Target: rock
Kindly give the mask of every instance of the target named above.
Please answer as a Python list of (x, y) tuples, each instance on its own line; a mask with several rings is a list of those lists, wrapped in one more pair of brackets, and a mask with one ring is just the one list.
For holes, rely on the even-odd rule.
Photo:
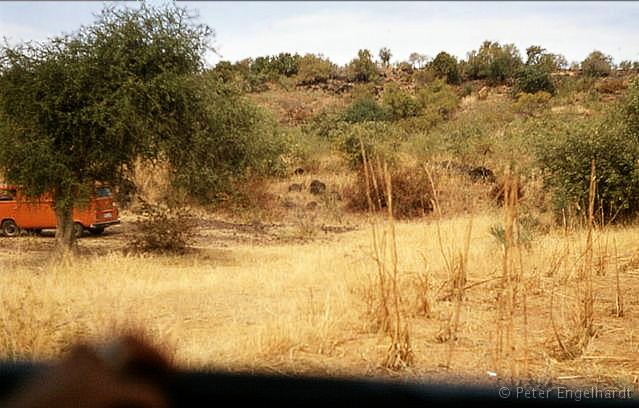
[(485, 86), (478, 91), (478, 99), (481, 100), (485, 100), (488, 96), (490, 89), (489, 87)]
[(292, 201), (290, 199), (286, 199), (282, 202), (282, 206), (285, 208), (295, 208), (296, 206), (296, 204)]
[(295, 184), (291, 184), (288, 189), (289, 192), (299, 192), (303, 191), (304, 187), (304, 185), (299, 183), (293, 183)]
[(493, 171), (483, 166), (479, 166), (471, 169), (468, 173), (471, 178), (474, 182), (482, 181), (486, 181), (492, 183), (493, 183), (497, 180)]
[(314, 195), (318, 195), (322, 194), (326, 192), (326, 184), (318, 180), (313, 180), (310, 185), (310, 187), (309, 191)]

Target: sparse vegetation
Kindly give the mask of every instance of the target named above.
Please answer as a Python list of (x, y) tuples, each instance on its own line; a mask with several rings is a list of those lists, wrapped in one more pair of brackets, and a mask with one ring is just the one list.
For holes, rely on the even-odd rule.
[(134, 238), (130, 244), (132, 250), (138, 252), (147, 252), (163, 254), (182, 254), (187, 250), (188, 245), (192, 243), (195, 232), (196, 223), (193, 215), (190, 209), (185, 207), (170, 207), (160, 204), (150, 204), (145, 202), (140, 206), (138, 220), (138, 235)]
[[(77, 193), (81, 182), (97, 179), (120, 182), (130, 208), (122, 211), (123, 223), (99, 237), (80, 239), (78, 255), (66, 264), (50, 263), (44, 254), (53, 246), (47, 235), (0, 238), (0, 288), (0, 357), (36, 359), (60, 356), (74, 337), (96, 338), (114, 327), (143, 324), (151, 335), (175, 350), (175, 360), (184, 367), (241, 369), (321, 374), (428, 376), (459, 374), (484, 382), (488, 371), (502, 381), (560, 384), (567, 378), (581, 384), (632, 384), (639, 370), (635, 331), (639, 318), (634, 306), (639, 260), (637, 216), (639, 209), (639, 86), (633, 62), (624, 62), (616, 72), (611, 58), (598, 51), (568, 70), (566, 59), (537, 45), (526, 48), (525, 62), (515, 46), (487, 40), (461, 60), (443, 50), (433, 58), (414, 52), (405, 62), (391, 63), (391, 49), (381, 48), (377, 63), (367, 49), (342, 67), (321, 55), (283, 53), (235, 62), (223, 61), (207, 70), (199, 62), (205, 27), (195, 26), (187, 53), (170, 57), (185, 64), (177, 70), (151, 47), (148, 61), (118, 42), (113, 42), (134, 60), (102, 62), (108, 53), (87, 54), (107, 69), (102, 83), (67, 54), (46, 48), (5, 48), (0, 79), (0, 170), (9, 181), (32, 185), (34, 194), (58, 186)], [(82, 121), (65, 115), (68, 99), (54, 97), (53, 117), (38, 111), (43, 83), (61, 95), (82, 95)], [(143, 34), (145, 18), (173, 24), (169, 10), (144, 9), (143, 14), (107, 14), (128, 17)], [(57, 57), (31, 66), (30, 54), (51, 51)], [(114, 140), (104, 156), (88, 148), (95, 141)], [(108, 32), (95, 45), (111, 45)]]

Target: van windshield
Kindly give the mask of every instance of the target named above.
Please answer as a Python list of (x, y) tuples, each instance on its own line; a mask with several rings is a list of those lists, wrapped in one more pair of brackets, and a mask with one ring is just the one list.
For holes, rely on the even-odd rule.
[(96, 196), (99, 197), (110, 197), (112, 194), (111, 189), (108, 187), (100, 187), (96, 189)]

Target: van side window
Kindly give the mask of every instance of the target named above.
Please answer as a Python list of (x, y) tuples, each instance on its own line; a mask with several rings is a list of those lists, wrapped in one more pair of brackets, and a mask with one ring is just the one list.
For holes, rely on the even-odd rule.
[(16, 196), (16, 190), (14, 190), (0, 189), (0, 201), (14, 201)]

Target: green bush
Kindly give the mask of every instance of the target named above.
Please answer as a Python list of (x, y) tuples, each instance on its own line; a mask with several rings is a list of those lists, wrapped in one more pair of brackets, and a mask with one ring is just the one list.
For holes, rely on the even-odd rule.
[(416, 93), (416, 97), (418, 104), (426, 114), (431, 113), (435, 113), (440, 116), (441, 119), (445, 120), (449, 119), (452, 113), (459, 105), (460, 99), (451, 86), (447, 85), (442, 78), (434, 81), (430, 84), (417, 90)]
[(375, 158), (393, 163), (396, 159), (397, 153), (401, 144), (406, 138), (406, 134), (402, 129), (387, 122), (363, 122), (354, 124), (342, 129), (339, 135), (334, 136), (336, 141), (338, 150), (342, 152), (349, 163), (352, 167), (357, 168), (361, 166), (363, 161), (362, 154), (362, 143), (366, 154), (369, 159)]
[(416, 87), (420, 87), (425, 86), (432, 82), (437, 78), (433, 70), (429, 68), (425, 68), (423, 69), (419, 69), (414, 71), (412, 75), (413, 82)]
[(543, 91), (553, 95), (555, 92), (555, 86), (551, 77), (551, 73), (546, 66), (539, 64), (541, 65), (525, 65), (518, 69), (515, 76), (515, 93), (519, 93), (519, 92), (531, 94)]
[(459, 84), (461, 81), (461, 77), (458, 65), (457, 59), (449, 54), (442, 51), (435, 58), (431, 63), (430, 66), (433, 71), (437, 77), (445, 79), (447, 83), (452, 84)]
[(290, 77), (298, 73), (300, 60), (301, 58), (298, 54), (292, 55), (289, 53), (281, 53), (275, 56), (270, 56), (258, 57), (250, 63), (250, 70), (252, 73), (266, 77), (270, 80), (275, 80), (279, 76), (283, 76)]
[(340, 133), (341, 128), (348, 126), (348, 123), (344, 121), (344, 113), (340, 108), (333, 106), (329, 106), (318, 112), (309, 122), (309, 123), (303, 126), (304, 131), (311, 134), (316, 135), (322, 139), (328, 140), (333, 139), (333, 135)]
[(382, 106), (372, 97), (367, 97), (356, 100), (348, 106), (343, 115), (343, 119), (347, 122), (352, 123), (356, 123), (368, 121), (383, 121), (388, 120), (390, 116), (388, 111)]
[(299, 66), (301, 58), (298, 54), (291, 55), (290, 53), (281, 53), (271, 58), (271, 63), (272, 69), (280, 75), (284, 76), (289, 77), (296, 75), (299, 71)]
[(287, 134), (265, 110), (256, 106), (220, 83), (210, 83), (204, 88), (208, 90), (204, 95), (208, 111), (206, 122), (202, 123), (182, 140), (171, 140), (167, 149), (172, 166), (172, 178), (173, 184), (201, 203), (215, 203), (220, 195), (232, 190), (235, 182), (251, 177), (260, 177), (280, 175), (285, 172), (285, 165), (280, 158), (291, 149)]
[(549, 102), (552, 96), (547, 92), (542, 91), (535, 93), (519, 93), (513, 107), (516, 112), (531, 116), (545, 109), (549, 108)]
[(605, 221), (618, 220), (635, 216), (639, 208), (639, 133), (637, 127), (637, 117), (632, 115), (639, 107), (639, 83), (635, 82), (626, 98), (617, 109), (612, 112), (601, 122), (580, 122), (572, 125), (561, 122), (550, 128), (552, 137), (541, 135), (538, 140), (544, 140), (538, 146), (538, 155), (541, 166), (547, 171), (546, 183), (555, 191), (555, 208), (559, 211), (573, 206), (581, 215), (586, 214), (591, 162), (594, 158), (596, 165), (597, 188), (596, 205), (596, 216), (605, 216)]
[(594, 51), (587, 56), (581, 64), (581, 68), (584, 75), (593, 77), (606, 76), (610, 75), (612, 71), (612, 57), (606, 55), (599, 51)]
[(331, 61), (322, 57), (311, 54), (307, 54), (300, 58), (297, 79), (299, 84), (306, 85), (324, 83), (335, 76), (337, 68)]
[(358, 56), (350, 62), (348, 66), (349, 78), (354, 81), (359, 82), (368, 82), (377, 79), (379, 72), (375, 63), (369, 50), (358, 50)]
[(468, 55), (466, 68), (466, 73), (470, 79), (486, 79), (492, 84), (500, 84), (513, 77), (516, 71), (522, 63), (521, 57), (517, 48), (512, 44), (506, 44), (502, 46), (499, 42), (495, 42), (485, 41), (477, 51), (473, 50)]
[(384, 106), (388, 111), (391, 119), (396, 120), (416, 116), (421, 112), (421, 105), (417, 99), (406, 91), (402, 90), (396, 83), (389, 83), (385, 86), (382, 98), (382, 102)]

